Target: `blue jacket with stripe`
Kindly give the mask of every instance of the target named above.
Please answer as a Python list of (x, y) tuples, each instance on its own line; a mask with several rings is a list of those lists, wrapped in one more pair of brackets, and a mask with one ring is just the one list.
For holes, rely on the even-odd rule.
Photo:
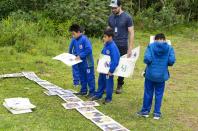
[(81, 35), (77, 38), (78, 39), (72, 38), (69, 49), (69, 53), (74, 54), (77, 56), (81, 56), (80, 57), (83, 62), (82, 62), (78, 64), (79, 66), (79, 68), (83, 68), (92, 67), (94, 66), (94, 61), (92, 53), (92, 48), (90, 40), (84, 35), (83, 34)]
[(118, 49), (115, 43), (113, 42), (115, 41), (108, 41), (110, 42), (106, 42), (103, 49), (102, 50), (101, 54), (102, 52), (102, 54), (110, 56), (111, 60), (110, 63), (109, 67), (110, 66), (109, 72), (112, 73), (114, 72), (119, 63), (120, 58), (120, 54)]

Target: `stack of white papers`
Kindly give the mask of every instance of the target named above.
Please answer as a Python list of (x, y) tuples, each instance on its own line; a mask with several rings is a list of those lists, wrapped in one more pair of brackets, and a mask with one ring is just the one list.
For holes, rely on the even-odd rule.
[(15, 114), (19, 114), (32, 112), (31, 108), (32, 109), (36, 107), (36, 106), (30, 103), (29, 99), (27, 98), (23, 98), (20, 97), (16, 98), (11, 98), (5, 99), (3, 103), (4, 107), (6, 107), (11, 113)]
[(75, 60), (76, 56), (72, 54), (67, 53), (63, 53), (55, 57), (53, 57), (53, 59), (59, 60), (66, 64), (66, 65), (71, 66), (72, 66), (81, 62), (83, 61), (81, 60)]

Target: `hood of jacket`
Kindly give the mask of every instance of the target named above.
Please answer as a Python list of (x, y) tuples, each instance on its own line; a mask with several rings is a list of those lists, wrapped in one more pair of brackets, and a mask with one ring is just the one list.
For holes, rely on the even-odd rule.
[(169, 44), (168, 46), (167, 42), (154, 42), (153, 45), (153, 49), (155, 53), (155, 55), (160, 56), (161, 56), (168, 53), (169, 48)]

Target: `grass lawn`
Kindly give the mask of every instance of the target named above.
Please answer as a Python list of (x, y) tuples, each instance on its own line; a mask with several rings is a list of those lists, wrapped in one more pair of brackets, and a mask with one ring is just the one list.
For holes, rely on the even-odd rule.
[[(113, 94), (113, 102), (104, 106), (100, 101), (101, 106), (96, 108), (106, 115), (111, 117), (130, 130), (141, 131), (147, 130), (152, 131), (164, 130), (167, 131), (171, 130), (182, 131), (198, 131), (198, 82), (197, 84), (198, 77), (198, 40), (188, 36), (174, 34), (166, 36), (172, 41), (172, 44), (175, 49), (177, 61), (174, 67), (170, 68), (171, 79), (167, 82), (163, 102), (162, 109), (163, 117), (158, 121), (152, 119), (152, 114), (146, 119), (137, 117), (136, 112), (140, 110), (142, 105), (143, 89), (144, 78), (140, 76), (145, 67), (143, 63), (143, 57), (146, 45), (149, 41), (149, 33), (136, 32), (136, 46), (141, 45), (141, 54), (135, 68), (133, 77), (125, 79), (124, 93), (120, 95)], [(56, 96), (47, 96), (43, 93), (44, 89), (32, 82), (24, 78), (11, 78), (7, 79), (0, 79), (0, 130), (7, 131), (19, 131), (23, 130), (27, 131), (31, 130), (50, 131), (64, 131), (62, 130), (71, 131), (94, 131), (101, 130), (94, 124), (85, 118), (75, 110), (67, 110), (62, 107), (63, 100)], [(34, 71), (39, 77), (66, 89), (73, 89), (72, 82), (71, 68), (58, 61), (52, 59), (52, 57), (66, 51), (68, 46), (62, 38), (62, 42), (58, 41), (51, 42), (49, 46), (41, 45), (32, 52), (35, 52), (43, 47), (47, 53), (35, 53), (31, 54), (25, 53), (17, 53), (13, 47), (0, 47), (0, 74), (11, 73), (15, 73), (23, 71)], [(2, 103), (5, 98), (10, 98), (13, 97), (28, 97), (37, 107), (33, 112), (28, 114), (14, 115), (10, 113), (3, 107)], [(93, 44), (93, 48), (95, 63), (98, 58), (103, 45), (99, 39), (91, 39)], [(98, 74), (96, 71), (96, 82), (97, 84)], [(45, 40), (47, 42), (40, 42), (43, 44), (49, 42)], [(87, 99), (82, 97), (83, 101)], [(116, 84), (116, 77), (115, 79), (115, 86)]]

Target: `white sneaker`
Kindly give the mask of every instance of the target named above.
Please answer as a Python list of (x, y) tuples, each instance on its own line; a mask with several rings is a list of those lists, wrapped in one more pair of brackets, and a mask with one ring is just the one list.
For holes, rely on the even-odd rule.
[(155, 120), (159, 120), (161, 118), (157, 116), (154, 116), (153, 119)]

